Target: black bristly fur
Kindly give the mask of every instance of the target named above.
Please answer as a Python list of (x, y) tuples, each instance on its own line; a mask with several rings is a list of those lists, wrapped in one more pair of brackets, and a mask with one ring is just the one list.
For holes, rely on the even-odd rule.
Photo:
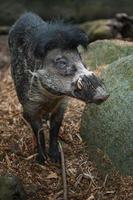
[[(12, 27), (11, 31), (10, 38), (16, 38), (18, 45), (18, 46), (30, 44), (31, 42), (30, 51), (34, 51), (34, 55), (37, 57), (43, 57), (46, 55), (47, 51), (55, 48), (68, 49), (74, 49), (78, 47), (80, 45), (84, 47), (85, 48), (87, 48), (88, 42), (88, 37), (86, 33), (75, 25), (67, 24), (62, 21), (57, 21), (45, 22), (38, 16), (32, 13), (27, 13), (23, 15), (22, 15), (20, 19), (19, 18), (19, 23), (16, 22), (15, 27), (15, 32), (14, 32)], [(9, 46), (10, 44), (10, 39), (9, 41)]]
[(35, 49), (35, 55), (40, 56), (45, 56), (46, 52), (54, 48), (67, 49), (73, 49), (77, 48), (78, 45), (82, 45), (85, 49), (87, 46), (88, 42), (88, 38), (86, 34), (77, 27), (76, 26), (68, 25), (67, 25), (62, 22), (56, 21), (58, 22), (53, 22), (46, 24), (47, 28), (38, 36), (38, 41), (37, 45)]

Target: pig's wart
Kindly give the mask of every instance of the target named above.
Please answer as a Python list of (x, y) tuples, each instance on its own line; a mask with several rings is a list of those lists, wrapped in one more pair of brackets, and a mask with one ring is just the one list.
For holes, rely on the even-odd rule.
[(57, 142), (59, 129), (61, 125), (65, 108), (67, 96), (69, 96), (91, 103), (100, 103), (107, 99), (108, 95), (102, 82), (95, 76), (93, 72), (87, 70), (82, 62), (81, 57), (77, 49), (78, 46), (81, 45), (86, 48), (88, 43), (88, 37), (85, 32), (81, 30), (76, 26), (66, 24), (60, 21), (49, 22), (45, 22), (37, 15), (30, 13), (23, 14), (12, 27), (9, 34), (9, 45), (11, 56), (11, 71), (19, 100), (23, 108), (23, 116), (31, 126), (36, 137), (38, 154), (37, 158), (40, 163), (44, 162), (47, 156), (45, 148), (45, 143), (44, 134), (42, 128), (42, 120), (47, 117), (50, 119), (50, 132), (49, 155), (54, 162), (60, 162), (60, 155)]

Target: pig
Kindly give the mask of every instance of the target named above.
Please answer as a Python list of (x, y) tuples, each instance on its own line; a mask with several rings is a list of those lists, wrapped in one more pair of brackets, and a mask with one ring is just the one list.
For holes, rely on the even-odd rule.
[[(78, 51), (78, 46), (80, 45), (85, 48), (87, 48), (88, 42), (88, 35), (77, 26), (60, 21), (62, 20), (46, 22), (34, 13), (29, 12), (22, 15), (11, 28), (8, 39), (9, 46), (11, 57), (11, 72), (18, 98), (23, 108), (23, 117), (30, 125), (35, 135), (37, 147), (37, 161), (41, 164), (45, 163), (48, 154), (52, 162), (59, 163), (61, 158), (58, 146), (58, 135), (67, 103), (67, 97), (72, 97), (83, 101), (87, 103), (96, 103), (98, 104), (106, 100), (109, 96), (102, 81), (91, 71), (89, 71), (83, 63), (80, 53)], [(50, 125), (49, 149), (48, 153), (46, 152), (44, 132), (43, 129), (43, 119), (49, 119)]]

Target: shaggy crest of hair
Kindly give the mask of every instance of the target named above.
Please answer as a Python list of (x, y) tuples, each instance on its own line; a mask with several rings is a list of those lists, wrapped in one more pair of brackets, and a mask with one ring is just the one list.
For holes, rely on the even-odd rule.
[(30, 45), (31, 46), (31, 50), (34, 54), (36, 56), (44, 57), (49, 49), (50, 50), (51, 50), (55, 48), (68, 49), (75, 49), (80, 45), (84, 47), (85, 48), (87, 48), (88, 42), (88, 37), (86, 33), (77, 26), (63, 22), (63, 20), (59, 20), (48, 22), (43, 21), (39, 16), (33, 13), (29, 12), (22, 15), (16, 22), (12, 27), (9, 34), (9, 46), (11, 46), (13, 39), (17, 45), (17, 47), (19, 46), (23, 46), (23, 44), (26, 48), (24, 49), (28, 49)]
[(37, 45), (35, 49), (35, 54), (38, 56), (45, 56), (46, 52), (55, 48), (68, 49), (75, 49), (80, 45), (84, 47), (85, 48), (87, 48), (88, 42), (88, 37), (86, 33), (78, 27), (78, 26), (66, 23), (60, 20), (61, 21), (54, 21), (47, 23), (46, 24), (42, 31), (40, 33), (38, 37), (38, 40)]

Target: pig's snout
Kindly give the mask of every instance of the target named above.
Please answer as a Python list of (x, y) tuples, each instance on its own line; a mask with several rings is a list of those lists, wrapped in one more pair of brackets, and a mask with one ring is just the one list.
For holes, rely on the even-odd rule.
[(109, 96), (109, 95), (106, 91), (105, 87), (101, 80), (92, 73), (92, 74), (88, 76), (84, 75), (80, 76), (73, 84), (73, 93), (75, 97), (84, 101), (87, 103), (94, 103), (99, 104), (105, 101)]
[(101, 87), (99, 87), (96, 89), (96, 93), (94, 97), (93, 98), (94, 103), (99, 104), (105, 101), (106, 100), (108, 100), (106, 99), (110, 96), (109, 95), (106, 91), (106, 90)]

